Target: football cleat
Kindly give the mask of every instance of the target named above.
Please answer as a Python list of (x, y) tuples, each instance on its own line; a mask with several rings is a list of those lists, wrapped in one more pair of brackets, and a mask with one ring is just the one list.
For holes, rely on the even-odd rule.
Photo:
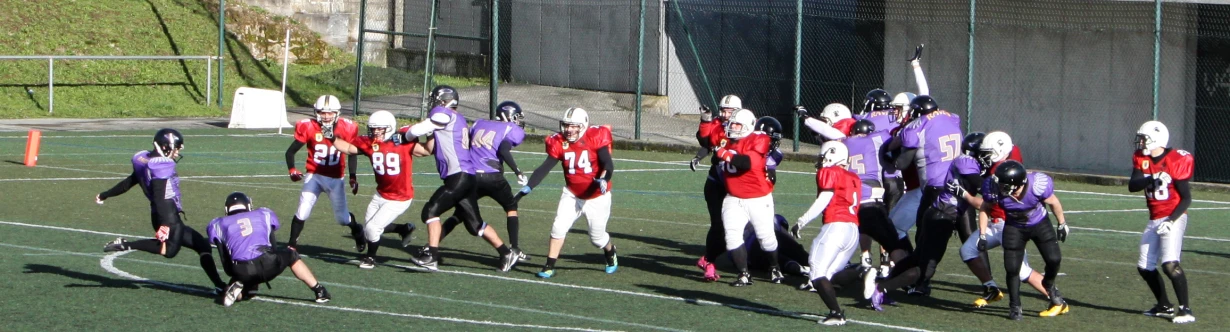
[(373, 269), (376, 265), (376, 264), (373, 257), (362, 257), (359, 264), (359, 268), (364, 269)]
[(1177, 310), (1176, 314), (1172, 320), (1173, 323), (1179, 324), (1183, 324), (1195, 322), (1196, 320), (1190, 308), (1185, 306), (1180, 306)]
[(543, 278), (545, 279), (552, 278), (556, 273), (554, 269), (549, 269), (551, 270), (545, 270), (541, 271), (536, 274), (539, 278)]
[(741, 272), (734, 282), (733, 281), (731, 285), (735, 287), (741, 287), (750, 285), (753, 283), (748, 272)]
[(346, 226), (350, 228), (351, 235), (355, 243), (355, 247), (357, 252), (361, 253), (365, 251), (367, 243), (363, 230), (362, 226), (353, 220), (353, 215), (351, 215), (351, 222)]
[(411, 236), (416, 229), (413, 223), (407, 223), (407, 227), (408, 229), (403, 232), (399, 232), (399, 236), (401, 237), (401, 245), (403, 248), (409, 246), (411, 241)]
[(429, 247), (423, 246), (417, 255), (411, 255), (410, 258), (411, 262), (419, 266), (427, 269), (431, 271), (438, 271), (439, 259), (429, 251)]
[(770, 282), (777, 284), (780, 284), (785, 278), (783, 274), (779, 268), (773, 267), (775, 268), (771, 268), (770, 273)]
[(1068, 313), (1070, 308), (1066, 302), (1061, 304), (1052, 304), (1051, 307), (1046, 310), (1039, 313), (1039, 317), (1052, 317)]
[(704, 267), (704, 279), (709, 282), (714, 282), (720, 279), (720, 275), (716, 272), (716, 268), (713, 264), (709, 264)]
[(981, 308), (989, 305), (989, 303), (998, 301), (1003, 299), (1004, 296), (1002, 291), (998, 287), (992, 286), (985, 286), (982, 296), (975, 300), (973, 304), (974, 308)]
[(864, 281), (863, 296), (864, 299), (871, 299), (874, 293), (877, 288), (876, 281), (877, 273), (876, 275), (876, 270), (872, 269), (870, 270), (864, 271), (863, 276)]
[(707, 260), (705, 256), (702, 256), (698, 261), (696, 266), (702, 270), (706, 269), (707, 265), (708, 266), (712, 264)]
[(826, 317), (821, 320), (817, 322), (820, 324), (832, 326), (836, 326), (845, 325), (846, 321), (843, 311), (834, 311), (825, 316)]
[(914, 285), (909, 288), (906, 295), (913, 296), (929, 296), (931, 292), (930, 285)]
[(1172, 318), (1176, 315), (1176, 309), (1169, 305), (1162, 305), (1160, 304), (1155, 306), (1149, 310), (1142, 313), (1147, 316), (1155, 317)]
[(882, 306), (886, 302), (887, 298), (887, 294), (876, 285), (873, 289), (873, 293), (870, 298), (871, 302), (871, 306), (874, 310), (878, 311), (882, 311), (884, 310)]
[(1014, 306), (1010, 308), (1010, 313), (1009, 311), (1008, 319), (1013, 320), (1018, 320), (1016, 321), (1022, 320), (1023, 313), (1021, 308), (1018, 306)]
[(116, 238), (116, 239), (104, 245), (104, 252), (112, 252), (125, 251), (130, 250), (125, 243), (124, 238)]
[(229, 307), (242, 297), (242, 293), (244, 286), (242, 282), (238, 281), (234, 281), (229, 285), (225, 291), (225, 294), (223, 298), (223, 304), (225, 307)]
[(509, 253), (501, 256), (501, 263), (499, 271), (502, 272), (506, 272), (510, 271), (515, 264), (519, 261), (520, 252), (516, 249), (510, 249)]
[(618, 268), (618, 255), (613, 253), (609, 258), (606, 266), (604, 270), (606, 274), (612, 274), (616, 272)]
[(525, 262), (530, 261), (530, 257), (518, 248), (513, 248), (517, 251), (518, 255), (518, 261)]
[(312, 289), (316, 297), (315, 302), (320, 303), (325, 303), (330, 301), (331, 297), (329, 293), (322, 284), (318, 283), (318, 285)]
[(814, 287), (812, 282), (810, 280), (803, 283), (798, 286), (798, 289), (802, 291), (816, 292), (817, 291)]

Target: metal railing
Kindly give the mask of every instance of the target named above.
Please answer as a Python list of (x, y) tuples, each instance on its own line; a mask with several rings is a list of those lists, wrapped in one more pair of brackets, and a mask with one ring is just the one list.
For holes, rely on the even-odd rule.
[(6, 56), (0, 55), (0, 60), (37, 60), (46, 59), (48, 63), (49, 114), (53, 113), (54, 109), (54, 61), (57, 60), (206, 60), (207, 68), (207, 92), (206, 101), (208, 107), (212, 98), (212, 60), (220, 58), (216, 56), (65, 56), (45, 55), (23, 56)]

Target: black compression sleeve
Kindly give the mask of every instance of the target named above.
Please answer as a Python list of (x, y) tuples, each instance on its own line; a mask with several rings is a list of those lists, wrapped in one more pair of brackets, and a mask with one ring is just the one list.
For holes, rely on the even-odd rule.
[(152, 204), (158, 218), (159, 225), (169, 225), (179, 220), (178, 211), (174, 201), (170, 199), (166, 199), (166, 192), (168, 184), (166, 179), (153, 179), (150, 184), (153, 200)]
[(550, 170), (558, 164), (559, 160), (548, 157), (544, 161), (539, 167), (534, 170), (527, 184), (531, 188), (535, 187), (549, 174)]
[(603, 178), (608, 181), (611, 179), (614, 171), (614, 166), (613, 159), (610, 153), (610, 148), (608, 147), (606, 148), (602, 148), (598, 150), (598, 156), (599, 162), (602, 166), (605, 171)]
[(137, 176), (135, 172), (119, 182), (111, 188), (99, 194), (99, 197), (104, 200), (108, 198), (117, 196), (122, 194), (126, 192), (138, 183)]
[(502, 141), (497, 151), (498, 156), (510, 169), (514, 174), (520, 174), (522, 173), (515, 161), (511, 153), (512, 145), (509, 141)]
[(297, 141), (292, 141), (285, 154), (285, 160), (287, 165), (287, 169), (294, 168), (295, 166), (295, 156), (297, 153), (305, 144), (296, 140)]
[(901, 153), (896, 155), (894, 162), (894, 167), (899, 170), (907, 169), (912, 161), (913, 162), (914, 157), (916, 154), (916, 149), (905, 149), (901, 151)]
[(1146, 189), (1153, 181), (1152, 177), (1145, 177), (1142, 170), (1138, 169), (1134, 169), (1129, 180), (1128, 184), (1128, 188), (1130, 192), (1138, 192)]
[(1180, 196), (1180, 201), (1170, 216), (1169, 216), (1171, 220), (1176, 220), (1186, 212), (1192, 201), (1190, 186), (1190, 180), (1174, 181), (1175, 192)]
[(358, 160), (357, 155), (347, 155), (348, 169), (349, 173), (347, 173), (351, 176), (356, 176), (357, 166)]

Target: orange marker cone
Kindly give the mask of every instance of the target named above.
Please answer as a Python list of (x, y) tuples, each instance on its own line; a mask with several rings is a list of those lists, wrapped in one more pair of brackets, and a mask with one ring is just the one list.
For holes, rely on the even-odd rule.
[(24, 165), (30, 167), (34, 167), (37, 162), (41, 135), (41, 131), (33, 129), (29, 131), (24, 161)]

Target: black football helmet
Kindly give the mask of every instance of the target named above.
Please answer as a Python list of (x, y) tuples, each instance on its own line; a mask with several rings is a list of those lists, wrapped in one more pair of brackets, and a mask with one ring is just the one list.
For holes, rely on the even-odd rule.
[(851, 130), (851, 135), (863, 135), (870, 134), (875, 132), (875, 126), (873, 122), (865, 119), (857, 121), (852, 127)]
[(927, 95), (920, 95), (911, 100), (909, 107), (910, 106), (912, 113), (911, 119), (916, 119), (929, 114), (939, 109), (938, 105), (934, 99)]
[(893, 97), (886, 91), (882, 89), (874, 89), (867, 93), (865, 101), (865, 105), (862, 112), (867, 112), (892, 108), (891, 104)]
[(524, 126), (522, 121), (524, 117), (521, 107), (516, 103), (512, 101), (504, 101), (497, 106), (496, 120), (504, 122), (511, 122), (519, 126)]
[(183, 149), (183, 144), (184, 138), (177, 130), (169, 128), (164, 128), (159, 130), (158, 130), (154, 136), (153, 144), (157, 153), (162, 157), (169, 157), (178, 160), (179, 156), (179, 151)]
[(239, 213), (247, 212), (252, 210), (252, 201), (247, 195), (241, 192), (234, 192), (226, 197), (224, 208), (228, 216)]
[(1011, 196), (1018, 189), (1025, 185), (1027, 175), (1027, 171), (1024, 165), (1019, 162), (1012, 160), (1005, 161), (996, 168), (993, 176), (995, 182), (999, 189), (999, 194), (1003, 196)]
[(963, 140), (962, 149), (963, 154), (972, 157), (977, 157), (980, 151), (980, 147), (986, 135), (984, 132), (973, 132), (966, 135)]
[(434, 87), (429, 97), (429, 98), (435, 105), (444, 106), (450, 108), (456, 108), (459, 102), (459, 95), (456, 89), (447, 85), (441, 85)]
[(778, 148), (780, 141), (783, 136), (783, 128), (780, 122), (771, 116), (765, 116), (758, 119), (755, 123), (754, 130), (763, 132), (771, 137), (771, 145), (770, 150), (774, 150)]

